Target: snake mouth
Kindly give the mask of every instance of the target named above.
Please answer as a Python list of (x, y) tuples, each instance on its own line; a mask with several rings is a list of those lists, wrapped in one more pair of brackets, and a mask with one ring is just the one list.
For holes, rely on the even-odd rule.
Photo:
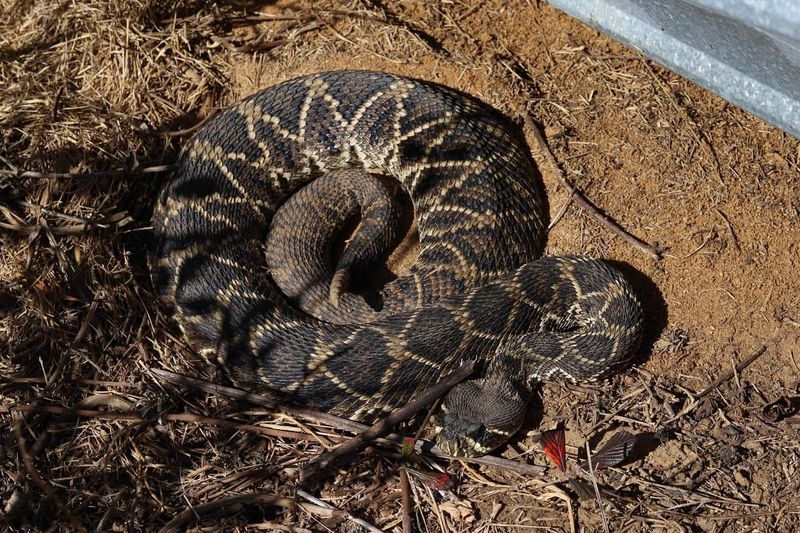
[(495, 428), (489, 428), (483, 423), (467, 419), (454, 412), (442, 412), (437, 420), (436, 435), (436, 448), (451, 457), (477, 457), (485, 455), (504, 443), (509, 437), (511, 433)]
[(493, 448), (485, 446), (480, 442), (471, 437), (465, 435), (454, 439), (445, 439), (439, 435), (436, 442), (436, 448), (443, 453), (451, 457), (479, 457), (487, 454), (491, 452)]

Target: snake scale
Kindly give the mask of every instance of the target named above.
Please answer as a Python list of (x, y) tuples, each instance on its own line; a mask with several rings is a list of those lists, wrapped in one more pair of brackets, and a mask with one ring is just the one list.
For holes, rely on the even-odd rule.
[[(454, 455), (482, 455), (505, 441), (521, 425), (534, 384), (552, 378), (580, 381), (609, 377), (631, 361), (641, 339), (641, 309), (629, 283), (604, 261), (577, 256), (541, 257), (546, 235), (547, 206), (537, 169), (518, 130), (497, 111), (477, 99), (435, 84), (378, 72), (340, 71), (303, 76), (260, 91), (211, 119), (186, 145), (154, 209), (153, 224), (157, 244), (155, 276), (160, 296), (174, 306), (176, 319), (189, 343), (201, 354), (218, 362), (239, 386), (294, 404), (366, 421), (399, 406), (467, 360), (478, 361), (482, 374), (451, 389), (437, 417), (439, 446)], [(418, 259), (409, 270), (370, 295), (358, 289), (369, 266), (384, 259), (399, 235), (387, 176), (397, 181), (411, 200), (419, 238)], [(361, 221), (339, 258), (331, 251), (348, 219)]]

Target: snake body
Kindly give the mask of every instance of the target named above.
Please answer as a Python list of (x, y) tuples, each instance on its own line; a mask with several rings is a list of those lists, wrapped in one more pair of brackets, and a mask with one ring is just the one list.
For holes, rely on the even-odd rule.
[[(480, 377), (457, 386), (447, 395), (440, 418), (440, 446), (454, 454), (483, 454), (506, 439), (521, 423), (532, 383), (548, 379), (591, 380), (609, 376), (628, 363), (637, 348), (641, 331), (641, 309), (628, 282), (605, 262), (577, 256), (539, 258), (545, 241), (546, 201), (535, 166), (518, 131), (494, 109), (473, 98), (442, 86), (383, 73), (344, 70), (303, 76), (258, 92), (213, 118), (187, 143), (153, 213), (156, 240), (156, 278), (160, 296), (176, 308), (176, 319), (193, 348), (218, 362), (238, 385), (290, 403), (367, 421), (408, 401), (418, 391), (436, 382), (465, 360), (476, 360), (483, 370)], [(419, 255), (413, 267), (370, 298), (349, 290), (362, 268), (386, 252), (398, 233), (385, 197), (384, 180), (376, 175), (391, 176), (411, 198), (419, 236)], [(345, 220), (361, 213), (361, 225), (340, 258), (331, 257), (330, 246)]]

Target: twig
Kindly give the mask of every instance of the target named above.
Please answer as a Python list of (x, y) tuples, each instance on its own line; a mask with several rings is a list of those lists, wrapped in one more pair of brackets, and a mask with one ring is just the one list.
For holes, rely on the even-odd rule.
[[(114, 387), (132, 389), (141, 389), (141, 384), (118, 381), (99, 380), (89, 379), (77, 379), (73, 381), (78, 384), (93, 386), (106, 387), (104, 388)], [(46, 380), (41, 377), (14, 377), (8, 378), (2, 377), (0, 380), (0, 385), (21, 384), (46, 384)]]
[(0, 413), (6, 412), (35, 413), (46, 413), (66, 416), (123, 422), (144, 423), (183, 422), (222, 427), (227, 429), (296, 440), (306, 440), (320, 442), (324, 445), (331, 445), (326, 440), (319, 436), (304, 432), (287, 431), (247, 424), (189, 413), (179, 413), (163, 414), (155, 418), (145, 418), (136, 413), (126, 412), (112, 412), (95, 410), (68, 408), (57, 406), (27, 405), (22, 405), (9, 408), (0, 408)]
[[(511, 471), (523, 476), (532, 476), (541, 477), (546, 471), (545, 467), (524, 463), (520, 463), (500, 457), (490, 455), (486, 455), (481, 457), (472, 457), (468, 458), (460, 457), (456, 459), (469, 463), (495, 467), (501, 469)], [(445, 455), (432, 450), (433, 455), (441, 457), (449, 457)]]
[(178, 385), (184, 385), (210, 393), (219, 396), (225, 396), (232, 399), (251, 403), (265, 407), (271, 408), (275, 408), (279, 405), (277, 399), (267, 396), (248, 392), (238, 389), (224, 386), (193, 378), (161, 369), (154, 368), (150, 370), (154, 375), (171, 383)]
[(97, 295), (95, 295), (88, 309), (85, 317), (81, 324), (80, 328), (72, 342), (73, 347), (83, 340), (96, 313), (99, 303)]
[(327, 503), (313, 496), (302, 489), (297, 489), (296, 495), (311, 502), (314, 504), (327, 509), (335, 511), (342, 514), (351, 521), (372, 533), (382, 533), (381, 530), (365, 521), (356, 517), (345, 511), (338, 509)]
[[(764, 504), (749, 502), (735, 499), (710, 492), (696, 489), (690, 489), (674, 484), (660, 483), (629, 472), (628, 473), (629, 477), (636, 482), (658, 490), (668, 497), (674, 497), (669, 493), (677, 493), (689, 497), (697, 498), (692, 505), (701, 505), (713, 502), (750, 507), (763, 507)], [(621, 494), (616, 494), (617, 497), (625, 497)], [(662, 509), (664, 512), (668, 509)]]
[(734, 514), (730, 514), (714, 516), (708, 516), (707, 519), (714, 521), (725, 521), (736, 520), (751, 519), (754, 517), (770, 516), (778, 514), (779, 515), (800, 514), (800, 507), (788, 508), (780, 506), (780, 508), (767, 511), (753, 512)]
[(674, 92), (670, 90), (666, 84), (656, 73), (650, 61), (645, 59), (642, 63), (650, 75), (664, 92), (666, 94), (674, 108), (691, 126), (689, 130), (695, 140), (703, 149), (707, 151), (713, 162), (716, 177), (722, 186), (727, 189), (720, 170), (721, 166), (716, 151), (701, 130), (697, 123), (691, 116), (685, 107), (680, 104)]
[(145, 174), (167, 172), (172, 169), (172, 165), (159, 165), (157, 166), (147, 167), (139, 169), (132, 169), (78, 173), (45, 173), (33, 171), (24, 171), (20, 173), (17, 171), (0, 171), (0, 176), (11, 176), (19, 178), (50, 179), (69, 179), (126, 176), (133, 174)]
[[(401, 492), (402, 514), (401, 514), (403, 533), (412, 533), (412, 528), (411, 512), (412, 510), (411, 489), (407, 469), (404, 463), (400, 468), (400, 482)], [(413, 438), (414, 446), (420, 440), (423, 432), (433, 414), (439, 407), (441, 403), (441, 396), (431, 404), (424, 418), (420, 424)]]
[[(354, 433), (358, 433), (365, 430), (368, 426), (357, 422), (332, 415), (311, 410), (282, 405), (276, 397), (244, 391), (236, 388), (221, 385), (160, 369), (153, 368), (149, 370), (156, 376), (172, 384), (186, 386), (206, 392), (213, 395), (226, 397), (235, 400), (255, 404), (269, 409), (276, 410), (314, 422), (326, 424), (338, 429)], [(402, 440), (400, 436), (396, 436), (398, 441)]]
[(607, 516), (605, 512), (601, 495), (598, 485), (594, 469), (592, 462), (591, 453), (588, 441), (585, 443), (585, 447), (587, 458), (587, 462), (592, 483), (603, 523), (605, 532), (610, 533)]
[(135, 413), (119, 413), (82, 409), (67, 408), (58, 406), (28, 405), (21, 405), (8, 408), (3, 408), (0, 413), (4, 412), (9, 413), (17, 412), (24, 413), (47, 413), (60, 415), (90, 418), (98, 418), (117, 421), (126, 421), (139, 422), (143, 421), (142, 417)]
[(461, 14), (455, 18), (455, 21), (458, 22), (468, 17), (472, 14), (482, 6), (484, 2), (482, 1), (478, 1), (471, 7)]
[(567, 508), (567, 515), (569, 519), (570, 533), (575, 533), (579, 530), (578, 517), (576, 511), (573, 506), (572, 498), (562, 489), (556, 485), (549, 487), (548, 491), (540, 495), (533, 495), (534, 498), (541, 501), (556, 498), (562, 500), (565, 504)]
[(51, 110), (51, 121), (55, 123), (58, 119), (58, 115), (60, 107), (61, 101), (62, 96), (64, 91), (64, 87), (65, 86), (61, 85), (56, 92)]
[(317, 14), (317, 20), (330, 30), (336, 37), (362, 50), (372, 54), (386, 61), (402, 65), (403, 61), (386, 56), (350, 39), (337, 30), (334, 26), (329, 23)]
[[(263, 406), (275, 410), (278, 402), (274, 398), (212, 383), (161, 369), (154, 368), (149, 371), (161, 379), (174, 384), (191, 387), (215, 395)], [(305, 409), (286, 406), (280, 406), (281, 411), (313, 422), (326, 424), (343, 431), (359, 433), (368, 429), (367, 425), (325, 413)], [(547, 470), (543, 467), (516, 462), (500, 457), (487, 455), (482, 457), (456, 458), (469, 463), (483, 465), (513, 472), (523, 476), (541, 477)], [(431, 443), (417, 438), (414, 451), (444, 459), (454, 459), (435, 449), (431, 449)], [(404, 437), (398, 434), (390, 433), (383, 438), (395, 444), (401, 445)]]
[(695, 396), (692, 402), (681, 410), (680, 412), (666, 421), (667, 425), (683, 417), (687, 414), (695, 409), (699, 404), (699, 400), (712, 392), (723, 383), (732, 378), (746, 368), (762, 355), (766, 352), (766, 346), (761, 346), (758, 350), (742, 361), (732, 369), (726, 372)]
[(170, 533), (184, 530), (185, 525), (195, 516), (199, 518), (201, 515), (217, 509), (235, 505), (251, 505), (253, 504), (262, 506), (273, 505), (282, 507), (291, 510), (295, 509), (296, 504), (295, 500), (271, 494), (250, 494), (246, 495), (239, 495), (221, 499), (194, 506), (188, 507), (169, 522), (161, 529), (161, 533)]
[(280, 524), (269, 521), (265, 521), (249, 525), (256, 530), (263, 530), (275, 532), (281, 531), (291, 533), (313, 533), (313, 531), (309, 529), (296, 526)]
[(523, 116), (525, 123), (531, 131), (539, 147), (561, 184), (574, 199), (575, 203), (608, 229), (621, 237), (637, 249), (654, 259), (660, 259), (661, 250), (653, 247), (629, 233), (603, 213), (567, 181), (556, 160), (546, 143), (541, 132), (527, 112)]
[(17, 442), (18, 450), (28, 473), (31, 479), (55, 505), (58, 513), (62, 514), (69, 524), (71, 528), (81, 532), (87, 532), (86, 528), (76, 516), (69, 510), (55, 493), (52, 488), (40, 475), (36, 469), (31, 454), (28, 452), (22, 430), (23, 421), (20, 419), (15, 422), (13, 428)]
[(403, 533), (411, 533), (412, 531), (411, 508), (412, 510), (411, 492), (407, 469), (401, 465), (400, 472), (401, 500), (402, 504), (402, 511), (401, 516)]
[(549, 224), (547, 228), (548, 232), (554, 228), (557, 223), (562, 219), (570, 205), (571, 205), (575, 195), (574, 189), (566, 201), (552, 219)]
[(303, 21), (313, 19), (313, 15), (309, 14), (294, 15), (280, 14), (259, 14), (255, 15), (249, 15), (245, 17), (246, 20), (254, 22), (275, 21), (281, 21), (296, 20)]
[(395, 410), (372, 426), (344, 444), (322, 454), (303, 469), (302, 479), (307, 480), (317, 473), (322, 471), (336, 461), (351, 454), (355, 453), (364, 447), (372, 440), (389, 433), (392, 427), (412, 416), (432, 402), (442, 396), (454, 386), (468, 377), (474, 371), (474, 362), (468, 361), (435, 385), (425, 390), (412, 400), (402, 407)]
[(244, 52), (248, 52), (257, 51), (262, 52), (288, 44), (292, 41), (288, 39), (276, 39), (265, 42), (258, 40), (252, 43), (248, 43), (239, 47), (239, 51)]
[(728, 371), (713, 382), (696, 396), (694, 396), (697, 401), (707, 395), (718, 387), (724, 382), (730, 379), (753, 363), (758, 358), (766, 352), (766, 346), (762, 346), (748, 357), (739, 363), (735, 368)]
[(38, 211), (44, 214), (80, 224), (88, 225), (93, 223), (92, 221), (58, 212), (33, 203), (22, 200), (19, 200), (18, 204), (29, 209)]
[(722, 218), (725, 223), (733, 241), (733, 243), (737, 251), (741, 251), (741, 247), (740, 247), (736, 232), (735, 231), (732, 224), (726, 215), (719, 209), (715, 207), (714, 209), (718, 215)]

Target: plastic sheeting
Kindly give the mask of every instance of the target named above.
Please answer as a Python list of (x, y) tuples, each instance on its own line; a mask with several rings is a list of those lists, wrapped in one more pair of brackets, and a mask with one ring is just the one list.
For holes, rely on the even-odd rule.
[(647, 56), (800, 139), (800, 0), (550, 0), (550, 4), (643, 53)]

